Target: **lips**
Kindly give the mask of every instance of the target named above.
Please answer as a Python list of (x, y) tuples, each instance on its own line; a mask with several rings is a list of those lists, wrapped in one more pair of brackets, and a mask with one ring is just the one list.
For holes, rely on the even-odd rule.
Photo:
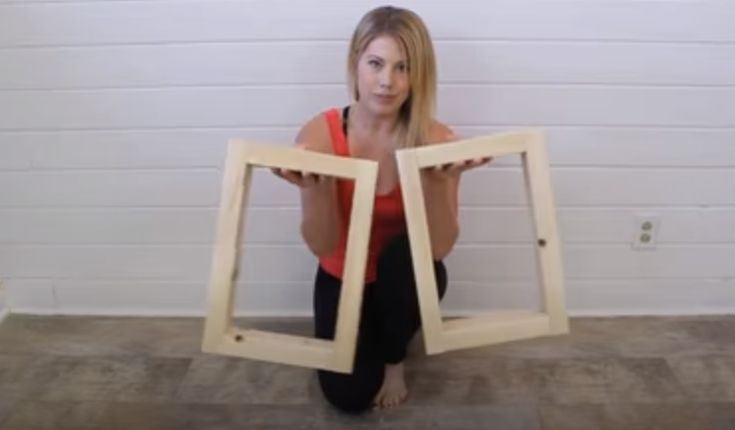
[(375, 97), (379, 102), (384, 103), (391, 103), (395, 100), (397, 96), (395, 95), (389, 95), (375, 94)]

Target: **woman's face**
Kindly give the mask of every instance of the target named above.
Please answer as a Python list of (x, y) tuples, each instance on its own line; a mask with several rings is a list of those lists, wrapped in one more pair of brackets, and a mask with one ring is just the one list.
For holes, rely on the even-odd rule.
[(357, 83), (359, 94), (359, 102), (376, 115), (384, 116), (398, 114), (399, 110), (410, 94), (410, 86), (407, 60), (396, 40), (389, 36), (379, 36), (372, 40), (358, 60), (357, 69)]

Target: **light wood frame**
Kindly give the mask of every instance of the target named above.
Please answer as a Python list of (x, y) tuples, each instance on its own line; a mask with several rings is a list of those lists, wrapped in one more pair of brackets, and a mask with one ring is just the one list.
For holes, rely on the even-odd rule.
[[(225, 165), (215, 247), (214, 248), (209, 288), (208, 309), (205, 325), (202, 348), (204, 352), (242, 357), (284, 364), (350, 373), (353, 366), (360, 315), (377, 173), (377, 163), (309, 151), (289, 146), (269, 144), (239, 140), (229, 140)], [(299, 171), (303, 170), (328, 176), (356, 180), (346, 250), (345, 265), (334, 341), (249, 329), (238, 329), (233, 323), (234, 284), (238, 276), (238, 266), (245, 207), (247, 204), (253, 166), (284, 168)]]
[[(435, 354), (447, 351), (543, 336), (568, 333), (569, 329), (564, 296), (562, 264), (554, 202), (543, 133), (534, 130), (499, 134), (416, 148), (399, 150), (396, 155), (401, 183), (420, 308), (425, 346), (427, 354)], [(456, 319), (444, 322), (442, 318), (433, 267), (429, 233), (422, 190), (420, 169), (463, 160), (502, 156), (511, 154), (521, 154), (526, 190), (529, 195), (533, 212), (537, 262), (544, 299), (544, 312), (520, 311), (495, 312), (487, 315)]]

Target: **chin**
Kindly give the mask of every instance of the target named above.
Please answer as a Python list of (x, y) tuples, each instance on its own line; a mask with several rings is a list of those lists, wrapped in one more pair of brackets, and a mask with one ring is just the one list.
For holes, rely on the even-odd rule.
[(382, 103), (375, 100), (371, 105), (371, 109), (377, 114), (382, 115), (397, 115), (400, 110), (401, 104), (396, 101), (396, 102), (389, 104)]

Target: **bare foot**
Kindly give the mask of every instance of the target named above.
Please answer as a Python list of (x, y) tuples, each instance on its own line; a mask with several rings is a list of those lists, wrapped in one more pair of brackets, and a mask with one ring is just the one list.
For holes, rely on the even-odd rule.
[(399, 405), (407, 398), (408, 392), (404, 377), (404, 365), (402, 362), (397, 364), (385, 364), (385, 374), (383, 384), (373, 401), (376, 408), (382, 409), (391, 408)]

